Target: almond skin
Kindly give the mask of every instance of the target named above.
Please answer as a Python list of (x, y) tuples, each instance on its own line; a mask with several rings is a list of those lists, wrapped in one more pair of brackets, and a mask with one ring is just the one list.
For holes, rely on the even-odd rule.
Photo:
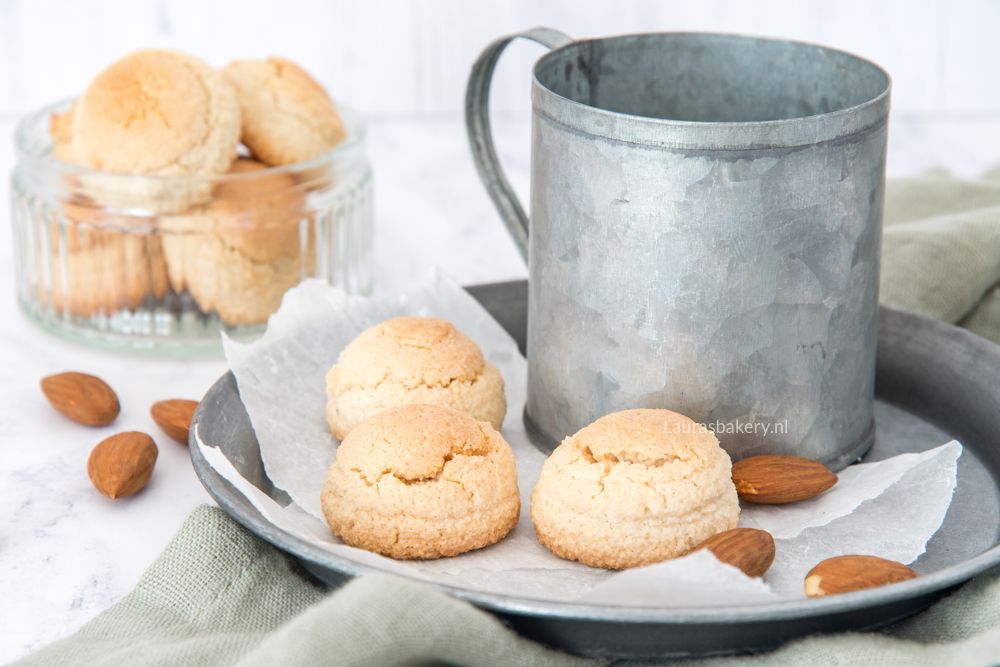
[(751, 577), (760, 577), (768, 570), (775, 558), (775, 543), (771, 534), (763, 530), (747, 528), (735, 528), (717, 534), (709, 538), (696, 547), (695, 550), (704, 549), (710, 550), (718, 560), (738, 568)]
[(100, 442), (92, 451), (88, 460), (87, 470), (94, 487), (104, 495), (112, 499), (123, 498), (134, 494), (143, 488), (150, 478), (157, 458), (158, 450), (152, 438), (145, 433), (130, 431), (113, 435)]
[(156, 402), (151, 406), (150, 413), (153, 420), (170, 438), (182, 444), (187, 445), (189, 441), (189, 431), (193, 416), (198, 406), (198, 401), (182, 399), (172, 399)]
[(732, 467), (732, 478), (740, 499), (750, 503), (763, 504), (783, 504), (796, 502), (813, 498), (836, 484), (838, 477), (824, 465), (805, 457), (770, 455), (764, 455), (747, 458), (734, 463)]
[(43, 378), (40, 383), (42, 391), (52, 406), (59, 412), (73, 421), (90, 426), (106, 426), (116, 419), (120, 411), (120, 404), (117, 396), (107, 383), (95, 376), (77, 372), (65, 372)]
[(845, 555), (824, 560), (815, 566), (807, 575), (804, 582), (805, 593), (809, 598), (844, 593), (877, 587), (914, 578), (918, 576), (912, 569), (898, 562), (873, 556), (861, 555)]

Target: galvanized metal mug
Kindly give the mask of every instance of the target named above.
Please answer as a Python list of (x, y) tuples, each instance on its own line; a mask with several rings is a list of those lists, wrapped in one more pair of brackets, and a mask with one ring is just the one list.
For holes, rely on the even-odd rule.
[[(840, 468), (864, 454), (874, 440), (873, 396), (881, 226), (890, 79), (880, 67), (847, 53), (803, 43), (729, 35), (674, 33), (634, 35), (576, 41), (556, 31), (541, 28), (497, 40), (484, 51), (472, 69), (465, 102), (469, 135), (480, 176), (529, 265), (528, 394), (525, 418), (537, 441), (547, 448), (603, 414), (633, 407), (669, 407), (711, 427), (735, 459), (768, 452), (807, 456)], [(500, 169), (489, 131), (488, 96), (491, 75), (501, 52), (516, 36), (533, 40), (553, 49), (534, 66), (530, 244), (528, 220)]]

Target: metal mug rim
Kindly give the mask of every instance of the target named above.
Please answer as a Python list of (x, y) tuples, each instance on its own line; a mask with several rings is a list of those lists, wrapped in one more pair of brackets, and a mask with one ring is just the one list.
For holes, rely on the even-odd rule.
[[(533, 113), (546, 121), (553, 122), (571, 131), (631, 144), (656, 148), (731, 151), (791, 148), (832, 141), (879, 129), (886, 124), (892, 85), (892, 78), (885, 69), (868, 59), (846, 51), (805, 41), (729, 33), (690, 31), (667, 31), (626, 34), (577, 40), (552, 50), (537, 60), (532, 70), (532, 91)], [(586, 44), (634, 38), (664, 37), (701, 38), (737, 42), (767, 42), (791, 45), (797, 48), (819, 49), (849, 59), (860, 66), (871, 68), (884, 78), (886, 84), (879, 94), (856, 105), (820, 114), (762, 121), (691, 121), (644, 116), (605, 109), (573, 100), (553, 91), (540, 81), (539, 72), (548, 63), (568, 50)]]

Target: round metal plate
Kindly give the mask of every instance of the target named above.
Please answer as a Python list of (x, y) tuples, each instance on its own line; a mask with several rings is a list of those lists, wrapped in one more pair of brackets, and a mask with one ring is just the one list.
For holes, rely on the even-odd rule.
[[(879, 627), (917, 612), (962, 582), (1000, 563), (1000, 442), (1000, 347), (951, 325), (883, 306), (880, 315), (877, 380), (876, 443), (864, 460), (876, 460), (909, 451), (922, 451), (956, 438), (966, 446), (959, 463), (958, 486), (944, 523), (914, 567), (921, 577), (883, 588), (824, 598), (725, 608), (632, 608), (553, 602), (443, 587), (447, 592), (501, 615), (522, 634), (572, 652), (594, 655), (635, 656), (702, 655), (764, 649), (804, 635)], [(272, 486), (261, 463), (258, 445), (231, 372), (226, 374), (207, 392), (193, 420), (204, 442), (221, 448), (234, 466), (251, 482), (280, 502), (289, 502), (286, 495)], [(223, 509), (252, 532), (299, 559), (319, 579), (331, 585), (373, 570), (308, 544), (273, 526), (192, 447), (192, 461), (202, 483)], [(511, 282), (468, 289), (518, 341), (523, 351), (526, 307), (525, 282)]]

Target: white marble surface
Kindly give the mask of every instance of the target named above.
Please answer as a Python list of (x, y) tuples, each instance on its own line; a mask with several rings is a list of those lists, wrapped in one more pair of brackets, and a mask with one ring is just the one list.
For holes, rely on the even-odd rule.
[[(150, 420), (147, 409), (154, 400), (173, 397), (198, 398), (224, 369), (222, 360), (184, 362), (105, 353), (66, 343), (35, 328), (16, 309), (11, 282), (9, 233), (0, 234), (0, 483), (0, 585), (6, 603), (0, 607), (0, 663), (21, 656), (50, 641), (69, 633), (128, 592), (194, 506), (210, 501), (192, 472), (185, 448), (167, 439)], [(424, 277), (435, 263), (462, 282), (471, 283), (522, 277), (525, 270), (483, 191), (470, 161), (460, 118), (448, 115), (421, 119), (374, 118), (371, 123), (370, 149), (376, 172), (376, 270), (378, 290), (396, 290)], [(956, 119), (943, 116), (900, 116), (893, 118), (890, 143), (890, 174), (901, 175), (943, 166), (971, 177), (1000, 158), (1000, 115)], [(84, 468), (91, 446), (113, 431), (130, 429), (150, 431), (160, 445), (160, 457), (150, 486), (134, 498), (113, 503), (92, 490)], [(105, 378), (121, 395), (124, 410), (112, 428), (90, 429), (67, 422), (47, 405), (37, 386), (42, 375), (70, 369), (92, 372)], [(528, 163), (528, 124), (519, 115), (499, 122), (497, 141), (514, 183), (522, 193), (526, 190)], [(0, 173), (9, 173), (13, 157), (6, 140), (0, 155)], [(12, 123), (0, 121), (0, 137), (10, 137)], [(6, 208), (6, 182), (0, 192)]]

